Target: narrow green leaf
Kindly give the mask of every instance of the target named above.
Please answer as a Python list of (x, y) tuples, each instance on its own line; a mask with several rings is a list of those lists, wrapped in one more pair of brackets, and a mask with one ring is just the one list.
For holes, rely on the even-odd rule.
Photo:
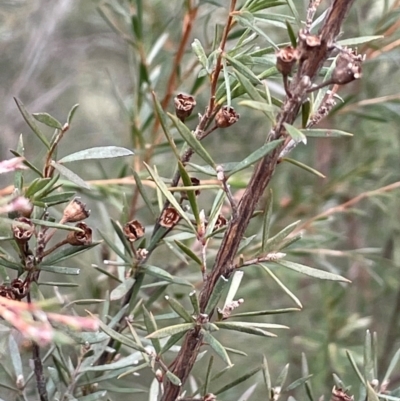
[(15, 261), (9, 260), (1, 256), (0, 257), (0, 265), (1, 265), (14, 270), (22, 270), (23, 268), (22, 264), (20, 263), (16, 263)]
[(294, 0), (286, 0), (289, 7), (296, 21), (298, 26), (300, 27), (302, 23), (301, 24), (301, 19), (294, 2), (292, 1)]
[(302, 131), (291, 125), (287, 123), (283, 123), (284, 126), (286, 130), (292, 139), (297, 142), (302, 142), (305, 144), (307, 144), (307, 138)]
[(301, 129), (300, 131), (305, 135), (309, 137), (336, 137), (349, 136), (353, 136), (353, 134), (344, 131), (333, 129), (318, 129), (313, 128), (309, 129)]
[(231, 317), (236, 317), (234, 318), (241, 317), (260, 316), (269, 315), (280, 314), (296, 312), (300, 311), (302, 309), (296, 308), (282, 308), (284, 309), (268, 310), (263, 310), (248, 312), (244, 312), (232, 314)]
[(285, 20), (287, 30), (290, 40), (292, 47), (295, 48), (297, 47), (297, 36), (294, 31), (293, 28), (288, 20)]
[[(28, 160), (24, 159), (23, 162), (23, 164), (27, 166), (31, 171), (35, 173), (41, 178), (43, 178), (43, 173), (35, 166), (30, 162)], [(19, 157), (23, 157), (19, 152), (10, 149), (10, 151), (14, 156)], [(18, 171), (21, 172), (22, 174), (22, 171)]]
[(71, 171), (71, 170), (60, 164), (52, 160), (51, 164), (58, 172), (70, 181), (79, 187), (91, 190), (91, 187), (81, 178), (76, 174)]
[(144, 164), (145, 166), (148, 171), (155, 182), (157, 186), (163, 194), (171, 204), (177, 211), (182, 218), (187, 222), (191, 230), (196, 233), (197, 232), (190, 220), (186, 214), (183, 210), (181, 206), (173, 195), (168, 189), (166, 185), (161, 179), (154, 169), (153, 170), (150, 166), (145, 163)]
[(351, 281), (339, 275), (331, 273), (326, 271), (313, 268), (304, 265), (289, 261), (285, 260), (277, 260), (273, 262), (282, 266), (298, 272), (309, 276), (325, 280), (338, 281), (350, 283)]
[(247, 380), (251, 377), (258, 373), (262, 368), (260, 365), (252, 370), (246, 373), (234, 380), (228, 384), (219, 389), (212, 393), (216, 396), (230, 389)]
[(260, 265), (270, 276), (278, 285), (295, 303), (301, 310), (303, 307), (299, 299), (287, 288), (271, 270), (265, 265), (261, 263), (260, 264)]
[(228, 283), (228, 279), (222, 276), (220, 276), (208, 301), (207, 306), (205, 310), (206, 315), (211, 315), (218, 303), (223, 292), (225, 288)]
[(236, 58), (231, 57), (227, 54), (225, 52), (224, 58), (230, 63), (232, 67), (246, 78), (253, 84), (261, 84), (261, 82), (251, 69), (242, 63)]
[(387, 383), (389, 380), (392, 374), (392, 373), (396, 366), (400, 358), (400, 348), (399, 348), (391, 360), (386, 372), (383, 381), (382, 379), (382, 383)]
[(235, 70), (235, 75), (236, 75), (239, 82), (243, 88), (245, 93), (247, 93), (252, 100), (260, 102), (264, 102), (265, 100), (264, 99), (257, 90), (248, 78), (247, 78), (239, 72)]
[(139, 176), (136, 171), (132, 170), (133, 176), (135, 180), (137, 188), (142, 197), (143, 200), (148, 208), (152, 214), (154, 218), (158, 218), (158, 214), (155, 208), (149, 198), (146, 192)]
[(135, 282), (135, 280), (133, 277), (129, 277), (112, 290), (110, 294), (110, 300), (113, 301), (121, 299), (130, 291), (133, 286)]
[(182, 384), (181, 380), (178, 377), (168, 370), (167, 369), (166, 375), (169, 381), (176, 386), (181, 386)]
[(52, 282), (49, 281), (45, 282), (38, 282), (38, 285), (41, 286), (47, 286), (56, 287), (54, 286), (60, 287), (71, 288), (80, 287), (80, 285), (76, 283), (60, 282)]
[[(186, 196), (187, 196), (194, 216), (196, 221), (197, 227), (199, 227), (201, 223), (200, 220), (199, 210), (197, 202), (197, 196), (194, 189), (194, 191), (186, 191)], [(197, 187), (198, 186), (194, 186), (192, 182), (190, 177), (181, 161), (179, 159), (178, 164), (178, 166), (181, 177), (182, 180), (184, 185), (188, 187), (193, 188)]]
[(314, 375), (311, 374), (304, 377), (298, 379), (293, 382), (287, 386), (287, 388), (283, 391), (287, 392), (291, 391), (304, 384)]
[[(20, 193), (22, 193), (24, 180), (23, 179), (23, 172), (20, 170), (18, 170), (14, 172), (14, 187), (20, 191)], [(16, 150), (23, 158), (24, 156), (25, 149), (24, 146), (22, 133), (19, 137)]]
[(62, 124), (56, 119), (49, 114), (47, 113), (33, 113), (32, 116), (38, 121), (52, 128), (59, 129), (57, 130), (62, 130)]
[(174, 276), (169, 273), (163, 269), (160, 268), (155, 266), (149, 265), (144, 265), (143, 268), (143, 272), (144, 272), (149, 275), (171, 283), (188, 286), (193, 287), (193, 286), (190, 282), (183, 278)]
[(185, 124), (180, 121), (178, 117), (169, 113), (168, 115), (174, 124), (177, 129), (179, 133), (182, 137), (188, 144), (198, 155), (201, 158), (208, 164), (215, 169), (215, 163), (212, 158), (207, 151), (202, 145), (200, 141), (199, 141)]
[[(250, 29), (255, 32), (266, 40), (275, 50), (279, 50), (278, 46), (275, 43), (265, 32), (265, 31), (257, 26), (254, 22), (254, 18), (250, 19), (246, 18), (245, 12), (241, 12), (240, 14), (236, 14), (234, 17), (241, 25), (245, 27)], [(251, 16), (251, 13), (247, 13), (247, 14)]]
[(241, 105), (246, 106), (253, 109), (258, 110), (273, 116), (274, 115), (270, 113), (275, 113), (279, 111), (278, 107), (272, 104), (269, 104), (264, 101), (264, 102), (257, 101), (251, 100), (244, 100), (238, 103)]
[(76, 400), (79, 401), (100, 401), (100, 398), (105, 397), (107, 393), (106, 389), (101, 391), (98, 391), (85, 396), (80, 397)]
[(233, 365), (230, 360), (229, 356), (226, 351), (225, 349), (219, 341), (214, 338), (211, 334), (203, 329), (201, 329), (201, 333), (203, 336), (203, 340), (209, 344), (209, 345), (224, 362), (230, 367), (234, 366)]
[(376, 35), (374, 36), (363, 36), (354, 38), (350, 38), (337, 41), (340, 46), (353, 46), (357, 45), (384, 38), (384, 36), (382, 35)]
[(226, 105), (229, 107), (231, 107), (232, 100), (231, 97), (231, 89), (229, 75), (226, 63), (226, 59), (224, 58), (222, 58), (222, 63), (224, 78), (224, 83), (226, 92), (226, 96), (227, 100)]
[(59, 266), (43, 264), (41, 265), (40, 266), (40, 270), (46, 271), (59, 274), (70, 275), (79, 275), (81, 269), (78, 268), (68, 267)]
[(79, 254), (88, 250), (101, 243), (102, 242), (95, 242), (91, 244), (86, 246), (81, 246), (67, 247), (67, 248), (56, 251), (47, 257), (46, 256), (45, 263), (48, 265), (52, 265), (52, 264), (60, 262), (69, 258), (73, 256), (77, 256)]
[(23, 379), (23, 375), (22, 362), (20, 352), (18, 346), (18, 345), (15, 340), (13, 335), (11, 334), (8, 339), (9, 339), (8, 344), (8, 349), (12, 364), (14, 369), (15, 377), (22, 377)]
[(198, 39), (194, 39), (194, 40), (192, 43), (192, 48), (200, 63), (206, 70), (207, 68), (207, 57), (203, 48), (199, 40)]
[(70, 125), (75, 114), (75, 113), (77, 110), (79, 106), (79, 104), (75, 104), (71, 109), (69, 112), (67, 119), (68, 126), (69, 125)]
[(22, 102), (18, 99), (14, 97), (15, 103), (16, 101), (17, 106), (21, 113), (24, 119), (28, 125), (36, 135), (42, 142), (46, 147), (48, 149), (50, 149), (50, 145), (47, 139), (44, 135), (40, 130), (37, 125), (34, 118), (31, 115), (26, 109)]
[(252, 1), (250, 5), (249, 3), (248, 10), (253, 13), (257, 11), (262, 10), (269, 8), (287, 4), (286, 1), (262, 0), (258, 0), (260, 1)]
[(277, 337), (277, 335), (259, 328), (250, 326), (242, 326), (240, 323), (236, 322), (216, 322), (217, 327), (223, 329), (236, 331), (265, 337)]
[(262, 366), (264, 382), (266, 386), (267, 390), (268, 397), (270, 397), (271, 391), (272, 389), (271, 384), (271, 380), (268, 365), (267, 359), (264, 354), (263, 357), (263, 362)]
[(206, 375), (204, 383), (204, 387), (202, 393), (203, 397), (204, 396), (208, 393), (208, 391), (211, 375), (214, 358), (213, 355), (211, 355), (209, 361), (207, 368)]
[(98, 230), (98, 231), (100, 235), (106, 243), (115, 253), (117, 255), (125, 262), (127, 263), (131, 263), (131, 258), (123, 252), (121, 248), (116, 244), (116, 240), (113, 238), (108, 237), (107, 235), (100, 230)]
[(119, 369), (131, 366), (137, 364), (141, 358), (140, 354), (137, 352), (134, 353), (129, 355), (130, 356), (123, 357), (117, 361), (102, 365), (96, 366), (85, 366), (77, 371), (80, 373), (89, 372), (104, 372), (110, 370)]
[[(144, 321), (147, 331), (148, 334), (152, 333), (156, 331), (157, 331), (157, 326), (156, 322), (152, 313), (148, 311), (144, 305), (142, 307), (144, 319)], [(156, 351), (157, 354), (159, 354), (161, 350), (161, 345), (159, 339), (155, 338), (152, 338), (151, 341), (153, 346)]]
[(283, 161), (288, 162), (294, 165), (303, 169), (308, 172), (309, 172), (321, 178), (325, 178), (327, 177), (318, 171), (298, 161), (290, 158), (285, 157), (280, 160)]
[(357, 375), (362, 384), (365, 386), (365, 380), (357, 366), (357, 365), (350, 351), (346, 350), (346, 354), (353, 368), (353, 369)]
[(134, 153), (130, 150), (122, 147), (110, 146), (106, 146), (104, 147), (95, 147), (82, 150), (66, 156), (59, 160), (58, 159), (58, 163), (62, 164), (76, 161), (85, 160), (101, 159), (122, 157), (127, 156), (132, 156)]
[(164, 354), (167, 351), (174, 345), (184, 336), (186, 332), (184, 331), (181, 332), (173, 335), (167, 340), (167, 341), (162, 348), (160, 354)]
[(187, 322), (190, 323), (194, 322), (192, 317), (180, 303), (176, 300), (166, 295), (164, 298), (168, 303), (173, 310), (182, 318)]
[(375, 374), (374, 373), (374, 364), (372, 352), (372, 338), (370, 330), (366, 330), (366, 332), (363, 352), (364, 350), (364, 359), (363, 363), (364, 371), (364, 376), (367, 381), (370, 382), (376, 378)]
[(62, 203), (65, 203), (71, 200), (71, 198), (75, 195), (75, 191), (66, 191), (64, 192), (55, 194), (46, 196), (46, 197), (41, 198), (41, 202), (50, 206)]
[(28, 187), (25, 192), (25, 197), (30, 198), (38, 191), (43, 188), (49, 183), (50, 179), (51, 178), (37, 178), (32, 181), (32, 182)]
[(231, 176), (237, 172), (242, 170), (248, 167), (267, 155), (279, 145), (283, 142), (283, 139), (279, 139), (265, 144), (245, 158), (244, 160), (240, 162), (229, 172), (229, 176)]
[[(146, 349), (135, 342), (131, 339), (126, 336), (119, 333), (111, 328), (101, 321), (102, 320), (97, 319), (99, 323), (100, 328), (108, 335), (113, 339), (118, 342), (127, 346), (128, 347), (147, 354), (147, 353)], [(90, 316), (94, 317), (96, 317), (89, 312), (88, 312)]]
[(128, 255), (132, 256), (132, 252), (130, 244), (123, 232), (123, 230), (120, 223), (117, 221), (113, 219), (111, 219), (111, 222), (114, 229), (117, 235), (123, 246), (125, 251)]
[(178, 161), (180, 160), (180, 156), (177, 149), (173, 138), (168, 126), (166, 115), (159, 101), (154, 92), (152, 92), (153, 100), (155, 106), (155, 110), (158, 118), (160, 122), (161, 126), (169, 144), (175, 156)]
[(188, 294), (192, 305), (193, 307), (193, 313), (196, 317), (197, 316), (200, 314), (200, 309), (199, 300), (197, 294), (195, 290), (194, 290)]
[(196, 263), (201, 266), (202, 264), (202, 262), (200, 258), (189, 248), (181, 242), (176, 240), (174, 242), (186, 255)]
[(243, 271), (235, 271), (230, 281), (230, 285), (229, 289), (224, 305), (222, 309), (224, 310), (227, 305), (231, 303), (234, 299), (239, 288), (241, 281), (243, 277), (244, 273)]
[(285, 366), (280, 373), (277, 379), (276, 384), (277, 387), (283, 388), (285, 381), (286, 381), (289, 369), (290, 364), (286, 364)]
[(369, 381), (366, 382), (367, 388), (367, 400), (370, 401), (379, 401), (379, 398), (377, 394), (373, 388), (372, 387)]
[(159, 329), (145, 337), (149, 339), (154, 338), (159, 338), (157, 339), (168, 337), (182, 332), (185, 333), (194, 328), (196, 324), (192, 323), (181, 323), (183, 324), (174, 325)]
[(45, 220), (34, 219), (30, 219), (33, 224), (51, 228), (55, 228), (57, 229), (70, 231), (83, 232), (81, 231), (83, 230), (78, 227), (57, 223)]

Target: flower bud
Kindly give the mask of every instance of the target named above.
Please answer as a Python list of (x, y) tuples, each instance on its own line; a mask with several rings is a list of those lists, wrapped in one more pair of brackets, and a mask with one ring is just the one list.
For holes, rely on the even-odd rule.
[(90, 245), (92, 242), (92, 229), (85, 223), (81, 222), (75, 225), (83, 231), (72, 231), (68, 234), (67, 239), (67, 243), (74, 246)]
[(218, 128), (225, 128), (230, 126), (237, 122), (240, 116), (234, 109), (233, 107), (227, 106), (225, 105), (218, 111), (215, 117), (216, 124)]
[(167, 228), (171, 228), (177, 224), (180, 219), (180, 215), (174, 207), (167, 207), (163, 212), (160, 218), (160, 220), (159, 224), (162, 226)]
[(125, 237), (131, 242), (133, 242), (142, 237), (143, 237), (144, 233), (145, 233), (145, 229), (142, 225), (138, 220), (132, 220), (124, 225), (123, 230)]
[[(23, 217), (19, 217), (14, 220), (15, 222), (12, 226), (13, 235), (15, 240), (19, 243), (23, 244), (29, 241), (29, 240), (32, 236), (34, 234), (35, 230), (34, 224), (32, 223), (30, 219)], [(22, 223), (23, 224), (18, 224), (18, 223)]]
[(86, 209), (86, 205), (82, 202), (81, 202), (79, 198), (74, 198), (66, 207), (64, 210), (62, 221), (63, 223), (72, 222), (72, 223), (81, 221), (89, 217), (91, 211)]
[(299, 51), (291, 46), (287, 46), (287, 47), (280, 49), (276, 54), (277, 59), (276, 66), (279, 72), (286, 76), (290, 74), (294, 65), (295, 65), (300, 55)]
[(191, 96), (189, 95), (179, 94), (174, 98), (175, 112), (178, 118), (182, 121), (184, 120), (191, 115), (192, 111), (196, 105), (196, 100)]

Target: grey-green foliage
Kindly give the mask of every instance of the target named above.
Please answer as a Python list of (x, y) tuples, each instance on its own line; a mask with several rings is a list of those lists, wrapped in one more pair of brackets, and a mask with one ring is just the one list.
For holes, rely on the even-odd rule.
[[(244, 272), (244, 278), (220, 279), (205, 309), (214, 318), (199, 322), (199, 294), (204, 254), (196, 237), (203, 209), (207, 220), (207, 269), (211, 268), (225, 228), (212, 229), (220, 212), (229, 217), (229, 205), (217, 179), (217, 165), (222, 165), (234, 195), (245, 188), (254, 163), (275, 147), (263, 144), (283, 99), (282, 77), (275, 68), (275, 49), (290, 42), (301, 26), (308, 2), (244, 0), (237, 5), (243, 8), (229, 37), (221, 75), (216, 91), (216, 103), (232, 105), (241, 114), (239, 122), (224, 130), (216, 130), (201, 142), (190, 136), (199, 119), (191, 117), (183, 123), (172, 115), (172, 101), (164, 101), (181, 33), (183, 16), (189, 3), (112, 0), (105, 3), (64, 1), (64, 15), (48, 2), (4, 2), (1, 10), (6, 20), (0, 40), (7, 50), (0, 72), (7, 88), (1, 117), (7, 142), (17, 155), (25, 155), (29, 169), (9, 180), (34, 203), (36, 219), (50, 227), (54, 222), (42, 220), (45, 207), (58, 222), (64, 205), (78, 192), (92, 209), (90, 224), (100, 245), (74, 259), (69, 258), (93, 246), (61, 248), (43, 260), (39, 285), (32, 288), (33, 301), (57, 298), (53, 312), (86, 315), (85, 308), (101, 319), (101, 330), (96, 334), (58, 325), (54, 344), (40, 349), (49, 399), (107, 400), (156, 399), (162, 388), (154, 378), (162, 372), (165, 380), (180, 384), (171, 364), (186, 332), (200, 325), (207, 347), (202, 347), (193, 375), (185, 387), (187, 396), (215, 393), (219, 399), (263, 399), (277, 397), (315, 400), (321, 393), (328, 397), (334, 383), (362, 400), (399, 396), (395, 383), (384, 395), (387, 380), (397, 376), (398, 323), (399, 203), (396, 194), (399, 166), (399, 101), (394, 84), (399, 81), (396, 21), (400, 11), (398, 1), (368, 1), (364, 8), (356, 4), (342, 29), (348, 44), (367, 54), (362, 79), (339, 90), (336, 108), (317, 128), (305, 130), (307, 118), (326, 91), (311, 94), (309, 110), (304, 106), (303, 121), (286, 127), (292, 138), (303, 141), (278, 167), (272, 183), (273, 195), (259, 204), (261, 213), (254, 215), (236, 261)], [(225, 2), (203, 1), (194, 24), (192, 33), (176, 75), (173, 93), (184, 92), (196, 96), (196, 112), (204, 113), (210, 95), (208, 77), (216, 64), (227, 11)], [(37, 400), (35, 379), (28, 361), (32, 351), (2, 322), (0, 376), (0, 397), (6, 400)], [(10, 234), (9, 221), (3, 220), (0, 271), (4, 284), (26, 272)], [(161, 226), (152, 237), (154, 225), (166, 198), (174, 205), (182, 219), (173, 230)], [(63, 126), (64, 120), (71, 124), (50, 164), (58, 172), (50, 177), (42, 177), (46, 154)], [(123, 225), (134, 218), (146, 227), (146, 236), (132, 244), (124, 238)], [(19, 21), (26, 22), (40, 43), (34, 45), (37, 57), (35, 65), (27, 45), (20, 58), (17, 50), (26, 36)], [(168, 192), (175, 171), (181, 173), (189, 201), (180, 202), (180, 191)], [(244, 299), (228, 320), (222, 320), (226, 296), (233, 300)], [(190, 146), (197, 152), (184, 171), (176, 159)], [(323, 213), (365, 192), (365, 198), (331, 214)], [(23, 99), (17, 103), (24, 117), (11, 115), (11, 94)], [(190, 180), (193, 175), (201, 179), (201, 195), (196, 198)], [(260, 256), (260, 250), (273, 254), (270, 260), (245, 264)], [(145, 248), (154, 252), (142, 264), (136, 253)], [(129, 156), (128, 148), (134, 149), (135, 157), (103, 162), (106, 157)], [(81, 105), (71, 123), (68, 112), (77, 100)], [(21, 140), (10, 134), (9, 126), (23, 133)], [(138, 190), (136, 204), (131, 200), (133, 190)], [(301, 236), (293, 221), (305, 229)], [(48, 35), (40, 28), (50, 23)], [(11, 157), (3, 148), (2, 159)], [(50, 6), (48, 14), (38, 7)], [(154, 157), (146, 159), (150, 147)]]

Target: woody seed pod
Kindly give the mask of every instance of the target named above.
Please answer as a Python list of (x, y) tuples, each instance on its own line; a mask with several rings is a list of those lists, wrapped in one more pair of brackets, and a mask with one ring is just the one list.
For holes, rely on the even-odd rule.
[(82, 222), (78, 223), (75, 227), (77, 227), (84, 231), (71, 231), (68, 235), (66, 239), (68, 244), (75, 246), (90, 245), (92, 242), (92, 230), (86, 223)]
[(290, 74), (300, 55), (299, 51), (291, 46), (287, 46), (287, 47), (280, 49), (276, 54), (277, 59), (276, 66), (279, 72), (286, 76)]
[(144, 233), (145, 233), (145, 229), (142, 225), (138, 220), (132, 220), (124, 225), (123, 230), (125, 237), (129, 240), (127, 241), (133, 242), (142, 237), (143, 237)]
[(162, 226), (167, 228), (171, 228), (177, 224), (180, 219), (180, 215), (174, 207), (167, 207), (163, 212), (161, 216), (159, 224)]
[(66, 207), (64, 210), (63, 215), (62, 221), (65, 223), (69, 222), (73, 222), (72, 223), (81, 221), (89, 217), (91, 211), (87, 209), (85, 203), (81, 202), (79, 198), (74, 198)]
[(216, 124), (218, 128), (226, 128), (232, 125), (237, 122), (240, 116), (234, 109), (233, 107), (227, 106), (225, 105), (218, 111), (215, 117)]
[(196, 100), (191, 96), (189, 95), (179, 94), (174, 98), (175, 112), (178, 118), (182, 121), (186, 119), (186, 118), (190, 116), (193, 110), (196, 105)]
[[(14, 220), (15, 222), (12, 227), (13, 234), (14, 238), (18, 243), (23, 244), (24, 244), (29, 241), (29, 240), (32, 236), (34, 234), (35, 228), (31, 220), (25, 217), (19, 217)], [(24, 224), (19, 224), (17, 223), (22, 223)]]

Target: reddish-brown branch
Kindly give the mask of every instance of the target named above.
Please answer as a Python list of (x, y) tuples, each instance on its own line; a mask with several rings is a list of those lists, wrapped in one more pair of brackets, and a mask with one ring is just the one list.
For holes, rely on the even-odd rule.
[[(237, 217), (231, 220), (223, 239), (212, 270), (201, 292), (200, 299), (200, 306), (203, 313), (218, 279), (221, 275), (229, 276), (233, 269), (233, 262), (241, 240), (257, 204), (264, 192), (274, 173), (280, 153), (284, 145), (282, 144), (261, 160), (256, 167), (245, 192), (238, 206)], [(293, 82), (290, 89), (293, 96), (286, 99), (278, 116), (277, 123), (269, 133), (267, 141), (271, 141), (286, 135), (284, 131), (283, 122), (293, 124), (300, 108), (307, 89), (304, 83), (305, 77), (313, 80), (330, 54), (332, 45), (336, 38), (346, 15), (354, 0), (334, 0), (319, 34), (321, 39), (321, 46), (316, 47), (311, 55), (304, 60), (299, 67), (299, 73)], [(172, 366), (171, 371), (181, 379), (184, 384), (192, 368), (201, 346), (202, 340), (200, 333), (195, 329), (186, 334), (180, 351)], [(162, 401), (175, 401), (178, 396), (181, 387), (175, 385), (167, 380)]]

